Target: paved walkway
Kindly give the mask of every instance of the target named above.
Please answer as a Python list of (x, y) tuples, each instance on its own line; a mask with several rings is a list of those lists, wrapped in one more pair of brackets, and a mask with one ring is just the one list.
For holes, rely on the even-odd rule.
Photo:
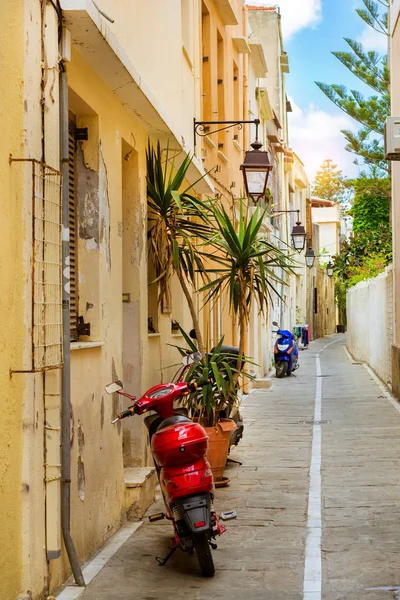
[[(244, 401), (245, 437), (231, 456), (243, 462), (243, 466), (230, 465), (226, 473), (231, 479), (230, 487), (216, 491), (217, 511), (237, 509), (238, 519), (227, 522), (228, 530), (220, 539), (214, 555), (217, 575), (211, 580), (201, 578), (195, 558), (177, 552), (166, 567), (158, 567), (154, 557), (166, 554), (171, 528), (167, 521), (142, 525), (106, 565), (81, 596), (82, 600), (334, 600), (387, 600), (400, 597), (400, 537), (400, 415), (362, 365), (353, 365), (343, 350), (344, 336), (332, 336), (318, 341), (300, 355), (300, 367), (296, 377), (274, 380), (272, 390), (252, 392)], [(163, 509), (159, 502), (151, 512)]]

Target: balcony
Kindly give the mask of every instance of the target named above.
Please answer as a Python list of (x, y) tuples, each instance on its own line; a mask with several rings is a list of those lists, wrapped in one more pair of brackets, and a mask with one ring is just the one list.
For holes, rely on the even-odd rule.
[(215, 5), (223, 22), (224, 25), (238, 25), (239, 21), (238, 20), (234, 9), (231, 0), (214, 0)]

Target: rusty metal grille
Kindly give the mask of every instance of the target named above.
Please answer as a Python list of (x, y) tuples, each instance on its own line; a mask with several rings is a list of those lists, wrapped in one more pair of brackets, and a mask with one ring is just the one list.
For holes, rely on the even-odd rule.
[(70, 119), (69, 126), (69, 166), (68, 189), (69, 214), (70, 260), (70, 337), (72, 342), (78, 340), (78, 333), (77, 329), (78, 319), (78, 289), (77, 280), (78, 266), (77, 223), (77, 201), (76, 203), (77, 192), (76, 155), (75, 124)]
[(63, 362), (62, 305), (62, 177), (60, 172), (45, 164), (31, 159), (11, 159), (12, 161), (31, 162), (32, 192), (32, 255), (31, 260), (32, 282), (32, 367), (21, 372), (38, 372), (62, 367)]

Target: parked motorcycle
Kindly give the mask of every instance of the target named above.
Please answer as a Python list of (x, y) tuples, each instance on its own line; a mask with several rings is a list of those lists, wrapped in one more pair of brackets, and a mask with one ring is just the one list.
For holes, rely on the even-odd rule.
[(107, 394), (117, 393), (133, 401), (132, 405), (126, 410), (117, 415), (113, 423), (135, 414), (141, 415), (149, 411), (156, 411), (145, 418), (145, 423), (148, 428), (152, 452), (165, 504), (166, 512), (150, 516), (150, 522), (166, 518), (171, 521), (174, 529), (174, 536), (167, 555), (164, 559), (156, 558), (161, 566), (166, 564), (177, 548), (192, 554), (196, 552), (202, 575), (206, 577), (212, 577), (215, 571), (211, 549), (218, 547), (212, 540), (226, 531), (226, 527), (220, 524), (213, 506), (214, 490), (214, 483), (211, 469), (206, 457), (208, 446), (208, 437), (203, 427), (174, 410), (174, 401), (212, 382), (208, 380), (198, 384), (182, 382), (162, 384), (152, 387), (139, 400), (124, 391), (122, 381), (116, 381), (106, 386)]
[[(279, 329), (274, 333), (277, 333), (279, 337), (275, 342), (274, 351), (276, 374), (277, 378), (282, 378), (286, 375), (290, 375), (299, 368), (298, 359), (298, 348), (295, 336), (288, 330), (283, 330)], [(278, 323), (274, 321), (272, 325), (279, 327)]]

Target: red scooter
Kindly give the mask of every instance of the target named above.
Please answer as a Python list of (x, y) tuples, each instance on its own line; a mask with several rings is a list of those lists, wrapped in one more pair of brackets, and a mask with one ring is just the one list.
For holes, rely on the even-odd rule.
[(213, 507), (214, 483), (211, 469), (206, 457), (208, 446), (208, 437), (203, 427), (181, 414), (177, 414), (174, 408), (174, 401), (210, 383), (206, 381), (200, 384), (182, 382), (157, 385), (146, 392), (139, 400), (123, 391), (123, 385), (119, 380), (106, 386), (108, 394), (117, 393), (130, 399), (133, 403), (128, 409), (118, 414), (113, 423), (126, 417), (136, 414), (140, 415), (149, 411), (156, 411), (144, 419), (149, 431), (152, 452), (166, 508), (166, 514), (160, 513), (150, 517), (150, 522), (166, 518), (172, 521), (174, 529), (174, 537), (170, 546), (168, 555), (163, 559), (157, 558), (160, 565), (164, 566), (178, 547), (192, 555), (196, 551), (202, 575), (206, 577), (212, 577), (215, 571), (211, 549), (218, 547), (212, 540), (226, 531), (226, 527), (220, 524)]

